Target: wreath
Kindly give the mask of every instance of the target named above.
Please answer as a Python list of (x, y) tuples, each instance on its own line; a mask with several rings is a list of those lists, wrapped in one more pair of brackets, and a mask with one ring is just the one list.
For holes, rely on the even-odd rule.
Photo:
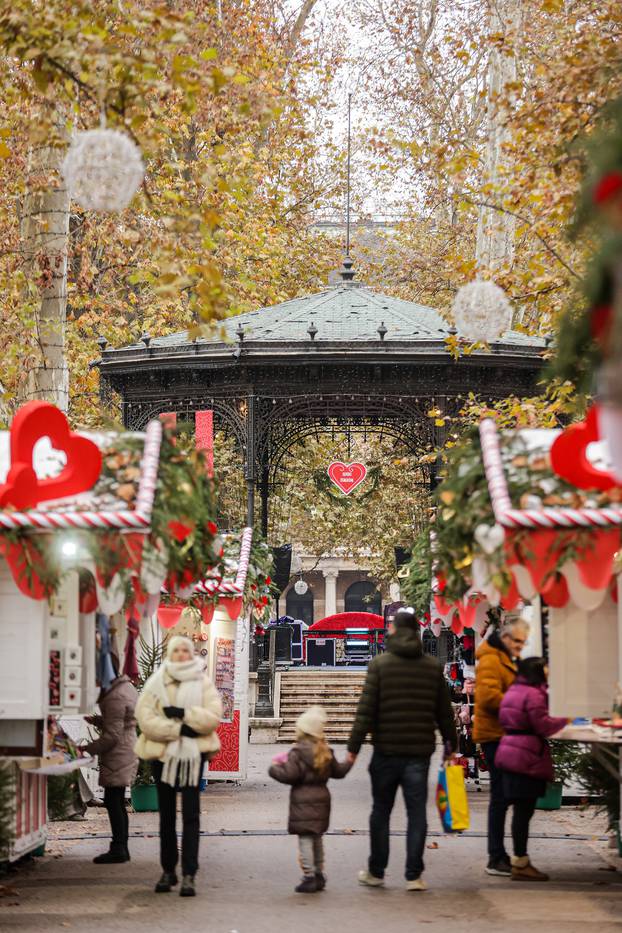
[(354, 502), (359, 503), (370, 497), (377, 489), (381, 474), (381, 467), (378, 465), (368, 469), (365, 482), (371, 480), (371, 486), (364, 492), (357, 495), (351, 494), (347, 496), (339, 491), (335, 486), (325, 470), (321, 469), (314, 471), (313, 479), (317, 489), (334, 503), (343, 508), (350, 508)]

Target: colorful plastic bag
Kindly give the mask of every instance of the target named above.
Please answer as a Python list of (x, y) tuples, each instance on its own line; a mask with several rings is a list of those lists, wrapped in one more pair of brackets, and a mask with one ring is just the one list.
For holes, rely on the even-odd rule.
[(464, 775), (464, 768), (460, 765), (444, 764), (439, 772), (436, 801), (443, 828), (446, 833), (463, 832), (469, 828), (469, 812)]

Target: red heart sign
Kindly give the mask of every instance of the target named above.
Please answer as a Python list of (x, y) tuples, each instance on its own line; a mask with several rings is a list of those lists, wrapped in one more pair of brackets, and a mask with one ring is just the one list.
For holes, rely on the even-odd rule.
[(340, 490), (343, 494), (347, 496), (365, 480), (367, 473), (367, 469), (365, 465), (359, 462), (355, 462), (348, 464), (338, 461), (334, 461), (329, 466), (328, 471), (328, 475), (331, 480)]
[[(70, 431), (66, 416), (52, 404), (40, 401), (32, 401), (20, 408), (12, 422), (10, 436), (11, 466), (5, 482), (0, 488), (0, 509), (9, 505), (21, 510), (34, 507), (41, 501), (61, 498), (80, 493), (92, 488), (100, 475), (102, 459), (101, 452), (95, 443)], [(36, 442), (47, 436), (53, 446), (66, 454), (66, 465), (57, 477), (39, 480), (33, 466), (33, 453)]]
[(550, 455), (553, 472), (580, 489), (597, 489), (605, 491), (620, 484), (612, 473), (599, 469), (591, 463), (587, 457), (587, 448), (589, 444), (600, 439), (598, 424), (598, 407), (593, 405), (587, 413), (585, 421), (571, 425), (558, 436), (551, 447)]

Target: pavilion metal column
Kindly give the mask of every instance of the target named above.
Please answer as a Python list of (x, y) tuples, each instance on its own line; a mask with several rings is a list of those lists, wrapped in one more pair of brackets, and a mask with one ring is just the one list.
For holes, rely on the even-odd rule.
[[(442, 426), (434, 424), (433, 429), (433, 444), (435, 448), (439, 450), (443, 448), (445, 444), (447, 435), (447, 429), (445, 423)], [(442, 467), (442, 457), (440, 452), (435, 462), (431, 465), (430, 474), (430, 486), (433, 491), (438, 484), (438, 475)], [(447, 398), (444, 396), (435, 396), (432, 407), (440, 410), (440, 419), (445, 417), (447, 409)]]
[(261, 506), (261, 533), (264, 539), (267, 539), (268, 535), (269, 511), (269, 465), (264, 462), (261, 468), (261, 480), (260, 484)]
[(255, 441), (256, 437), (255, 420), (255, 396), (249, 395), (246, 401), (246, 450), (245, 477), (247, 485), (247, 525), (252, 528), (254, 524), (255, 476)]

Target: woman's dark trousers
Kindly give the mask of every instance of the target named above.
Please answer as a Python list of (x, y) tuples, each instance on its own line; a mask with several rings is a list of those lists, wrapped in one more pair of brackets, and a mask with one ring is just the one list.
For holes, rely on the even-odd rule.
[(534, 813), (537, 798), (513, 799), (512, 835), (514, 851), (514, 855), (518, 857), (523, 857), (527, 855), (528, 851), (528, 842), (530, 821)]
[(500, 741), (482, 743), (481, 747), (489, 770), (490, 780), (490, 796), (488, 814), (488, 853), (490, 861), (510, 861), (505, 847), (504, 839), (506, 814), (509, 805), (503, 794), (503, 773), (495, 765), (495, 757)]
[(195, 875), (198, 869), (198, 860), (200, 825), (200, 796), (199, 785), (186, 786), (179, 788), (175, 788), (161, 781), (163, 764), (156, 760), (152, 765), (152, 771), (156, 782), (158, 797), (160, 824), (160, 860), (163, 871), (173, 873), (178, 863), (178, 850), (176, 828), (176, 811), (177, 791), (181, 793), (182, 815), (182, 839), (181, 862), (183, 875)]
[(107, 810), (111, 828), (112, 836), (112, 840), (111, 849), (124, 849), (127, 851), (129, 831), (129, 824), (125, 801), (126, 787), (106, 787), (104, 790), (104, 805)]

